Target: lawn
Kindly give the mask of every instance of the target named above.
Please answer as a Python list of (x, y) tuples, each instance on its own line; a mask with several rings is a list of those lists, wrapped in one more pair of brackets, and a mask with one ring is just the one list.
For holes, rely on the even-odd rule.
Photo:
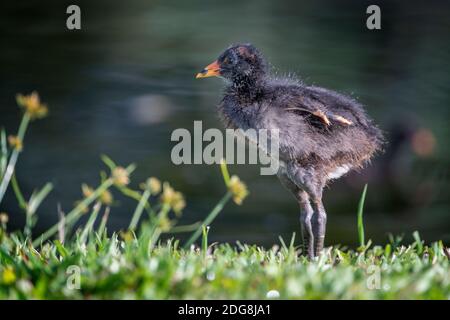
[[(426, 246), (417, 232), (413, 234), (415, 241), (406, 246), (399, 237), (392, 237), (386, 246), (373, 245), (364, 239), (363, 210), (366, 187), (362, 195), (357, 215), (360, 246), (355, 250), (344, 250), (338, 247), (327, 248), (320, 257), (310, 262), (302, 255), (298, 237), (294, 235), (287, 242), (280, 238), (280, 243), (268, 248), (242, 244), (212, 244), (208, 242), (209, 226), (227, 203), (231, 201), (241, 205), (248, 193), (245, 184), (236, 176), (230, 176), (224, 162), (221, 166), (225, 187), (224, 195), (201, 222), (191, 225), (177, 225), (185, 204), (184, 196), (167, 183), (151, 177), (136, 189), (130, 188), (130, 179), (135, 166), (120, 167), (106, 156), (102, 157), (107, 170), (101, 173), (97, 187), (82, 185), (83, 198), (67, 213), (60, 212), (60, 221), (42, 234), (33, 235), (38, 209), (54, 186), (47, 184), (28, 196), (23, 194), (13, 172), (22, 150), (26, 129), (31, 122), (46, 115), (47, 109), (35, 95), (17, 97), (24, 114), (17, 135), (7, 135), (3, 130), (0, 139), (0, 204), (8, 187), (14, 192), (19, 207), (27, 219), (23, 230), (8, 231), (8, 221), (15, 217), (0, 212), (0, 299), (286, 299), (450, 299), (450, 251), (441, 241)], [(132, 212), (128, 229), (115, 233), (106, 232), (106, 223), (114, 200), (112, 190), (136, 200), (136, 209)], [(174, 234), (186, 231), (192, 235), (185, 244), (173, 238), (168, 241), (161, 241), (161, 234)], [(87, 222), (81, 226), (77, 223), (82, 216), (88, 216)]]
[(441, 244), (436, 243), (429, 247), (422, 247), (417, 243), (407, 246), (389, 244), (385, 247), (376, 246), (371, 249), (360, 252), (345, 252), (338, 249), (329, 249), (316, 261), (310, 262), (300, 255), (293, 245), (276, 246), (267, 250), (259, 247), (239, 244), (235, 246), (225, 244), (185, 250), (178, 247), (179, 243), (171, 241), (156, 246), (150, 250), (143, 234), (124, 241), (116, 234), (110, 237), (93, 232), (87, 241), (79, 237), (63, 245), (57, 240), (47, 243), (37, 249), (12, 237), (2, 234), (0, 299), (99, 299), (107, 298), (120, 299), (264, 299), (268, 298), (293, 299), (450, 299), (450, 281), (449, 262)]

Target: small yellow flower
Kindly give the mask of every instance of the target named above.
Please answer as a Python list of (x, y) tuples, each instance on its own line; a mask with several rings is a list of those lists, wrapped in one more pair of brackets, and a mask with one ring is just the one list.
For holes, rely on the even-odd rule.
[(26, 111), (24, 112), (29, 115), (31, 119), (36, 119), (45, 117), (48, 113), (48, 109), (46, 105), (41, 103), (38, 93), (34, 91), (30, 95), (26, 95), (18, 94), (16, 98), (18, 105)]
[(80, 204), (80, 211), (82, 214), (86, 214), (89, 213), (89, 206), (88, 206), (81, 204), (81, 201), (75, 201), (74, 205), (79, 206)]
[(161, 184), (160, 180), (154, 177), (149, 177), (145, 182), (140, 184), (141, 189), (148, 190), (154, 195), (159, 194), (161, 191)]
[(179, 192), (175, 192), (172, 203), (172, 208), (176, 215), (179, 216), (180, 216), (183, 209), (185, 208), (186, 204), (183, 194)]
[(170, 230), (172, 226), (172, 222), (165, 216), (164, 216), (159, 219), (159, 228), (164, 232), (166, 232)]
[(3, 212), (1, 213), (0, 214), (0, 224), (7, 224), (9, 220), (9, 217), (7, 213)]
[(87, 198), (91, 196), (94, 192), (93, 188), (92, 188), (86, 184), (82, 184), (82, 193), (85, 198)]
[(7, 267), (3, 272), (2, 279), (4, 284), (8, 285), (14, 283), (16, 280), (16, 275), (14, 271), (11, 267)]
[(100, 198), (101, 203), (105, 205), (110, 206), (113, 202), (114, 199), (111, 192), (109, 190), (105, 190), (105, 191), (101, 193)]
[(161, 184), (160, 180), (154, 177), (150, 177), (147, 181), (147, 185), (149, 189), (152, 193), (153, 194), (157, 194), (161, 192)]
[(130, 231), (120, 231), (119, 234), (122, 239), (126, 242), (129, 242), (133, 240), (134, 238), (133, 233)]
[(183, 210), (186, 205), (183, 194), (179, 192), (174, 190), (168, 183), (164, 183), (163, 188), (163, 192), (161, 196), (161, 200), (163, 204), (166, 204), (170, 206), (175, 213), (176, 215), (180, 215), (182, 210)]
[[(108, 206), (112, 204), (114, 199), (110, 191), (109, 190), (105, 190), (100, 194), (99, 199), (101, 203)], [(84, 197), (86, 198), (90, 197), (94, 193), (94, 189), (86, 184), (82, 184), (82, 192)]]
[(246, 185), (235, 175), (233, 175), (230, 179), (228, 187), (233, 196), (233, 200), (237, 205), (241, 205), (243, 201), (248, 195), (248, 191)]
[(124, 186), (128, 185), (130, 181), (129, 179), (129, 175), (125, 168), (121, 167), (115, 167), (112, 173), (112, 177), (116, 186)]
[(8, 141), (11, 147), (16, 150), (19, 151), (21, 151), (23, 149), (23, 145), (22, 140), (17, 136), (11, 135), (9, 136), (8, 137)]
[(165, 204), (170, 205), (172, 202), (175, 194), (175, 190), (168, 184), (170, 183), (164, 183), (163, 188), (163, 192), (161, 196), (161, 200), (163, 204)]

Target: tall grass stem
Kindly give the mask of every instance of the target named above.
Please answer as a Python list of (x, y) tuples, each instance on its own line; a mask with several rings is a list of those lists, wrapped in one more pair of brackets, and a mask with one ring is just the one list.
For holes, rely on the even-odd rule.
[[(75, 222), (83, 215), (83, 211), (94, 201), (106, 190), (113, 185), (113, 179), (109, 178), (102, 183), (92, 194), (84, 199), (72, 210), (66, 215), (65, 220), (65, 224), (69, 225)], [(38, 246), (42, 242), (48, 239), (54, 235), (58, 231), (59, 223), (57, 223), (51, 227), (41, 235), (33, 241), (33, 246)]]
[[(20, 152), (17, 148), (13, 150), (1, 182), (0, 185), (0, 203), (1, 203), (10, 181), (14, 172), (15, 168)], [(23, 142), (24, 138), (28, 125), (30, 121), (30, 116), (25, 112), (21, 121), (17, 135), (19, 140)]]
[(232, 195), (232, 193), (228, 191), (222, 198), (208, 215), (202, 223), (192, 235), (189, 239), (184, 246), (184, 248), (188, 248), (201, 236), (202, 232), (202, 227), (210, 225), (212, 222), (222, 210), (227, 202), (231, 199)]
[(365, 237), (363, 219), (363, 212), (365, 199), (367, 191), (367, 184), (365, 184), (359, 203), (358, 207), (357, 218), (357, 225), (359, 242), (361, 247), (365, 247)]
[(134, 231), (136, 228), (138, 224), (140, 218), (147, 202), (151, 194), (150, 190), (145, 190), (135, 210), (133, 215), (129, 226), (128, 229)]

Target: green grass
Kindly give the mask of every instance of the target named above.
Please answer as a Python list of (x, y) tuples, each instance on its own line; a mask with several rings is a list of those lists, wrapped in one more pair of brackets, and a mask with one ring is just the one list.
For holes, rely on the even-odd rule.
[[(337, 248), (329, 249), (316, 261), (310, 262), (300, 255), (296, 247), (275, 246), (267, 250), (256, 246), (240, 245), (233, 247), (227, 244), (209, 246), (204, 242), (202, 246), (185, 250), (180, 248), (177, 240), (156, 245), (149, 253), (145, 232), (124, 242), (115, 234), (110, 237), (93, 233), (85, 243), (82, 235), (63, 245), (57, 240), (47, 243), (36, 250), (25, 243), (18, 242), (14, 236), (8, 237), (3, 236), (0, 252), (0, 272), (2, 276), (0, 283), (0, 299), (78, 299), (82, 298), (155, 299), (265, 299), (269, 291), (276, 291), (282, 299), (450, 299), (450, 284), (449, 263), (441, 243), (423, 247), (424, 254), (418, 254), (416, 242), (409, 246), (376, 246), (363, 252), (344, 251)], [(80, 271), (80, 280), (74, 280), (74, 269)], [(80, 289), (72, 288), (79, 281)]]
[[(109, 170), (101, 173), (97, 188), (83, 185), (83, 198), (67, 213), (60, 212), (59, 222), (41, 234), (33, 234), (39, 207), (54, 187), (49, 183), (28, 196), (23, 194), (14, 173), (28, 122), (35, 118), (24, 105), (26, 121), (18, 131), (19, 143), (12, 138), (8, 147), (5, 131), (0, 132), (0, 203), (9, 186), (16, 196), (19, 210), (24, 214), (26, 222), (23, 230), (8, 231), (7, 220), (17, 217), (0, 213), (0, 299), (94, 299), (105, 298), (128, 299), (257, 299), (275, 298), (290, 299), (450, 299), (450, 251), (441, 241), (426, 246), (416, 231), (413, 235), (414, 241), (410, 246), (402, 244), (401, 239), (392, 237), (386, 246), (372, 246), (370, 241), (364, 242), (363, 208), (367, 185), (363, 191), (357, 213), (358, 227), (354, 236), (359, 238), (360, 246), (357, 250), (344, 250), (338, 247), (327, 248), (321, 256), (311, 262), (302, 256), (294, 234), (288, 245), (281, 237), (280, 244), (268, 249), (247, 244), (210, 244), (208, 240), (213, 229), (208, 228), (230, 199), (239, 205), (247, 195), (246, 186), (235, 176), (230, 177), (225, 162), (220, 165), (225, 185), (224, 195), (201, 222), (190, 225), (177, 225), (185, 203), (184, 197), (167, 183), (152, 178), (141, 184), (141, 188), (131, 188), (130, 179), (136, 166), (121, 167), (105, 156), (101, 157)], [(136, 201), (136, 209), (130, 213), (130, 223), (126, 230), (108, 234), (106, 225), (116, 193), (120, 193)], [(174, 237), (180, 232), (187, 232), (191, 234), (187, 242), (181, 243)], [(87, 222), (75, 229), (76, 223), (86, 214)], [(167, 241), (160, 240), (163, 234), (172, 238)]]
[(359, 241), (360, 246), (363, 247), (365, 246), (365, 235), (363, 221), (363, 211), (365, 199), (367, 191), (367, 184), (365, 184), (361, 197), (360, 201), (358, 205), (357, 220), (358, 235)]

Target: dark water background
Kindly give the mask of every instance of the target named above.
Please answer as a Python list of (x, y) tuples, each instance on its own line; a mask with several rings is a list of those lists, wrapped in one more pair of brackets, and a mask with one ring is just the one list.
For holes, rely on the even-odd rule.
[[(389, 144), (384, 155), (375, 159), (370, 167), (360, 173), (351, 174), (332, 185), (325, 193), (325, 205), (329, 213), (327, 242), (354, 245), (356, 241), (356, 208), (364, 183), (369, 183), (365, 214), (366, 236), (378, 242), (386, 242), (388, 232), (408, 235), (417, 229), (427, 241), (441, 239), (450, 243), (449, 161), (450, 55), (450, 3), (443, 1), (382, 1), (382, 31), (368, 31), (365, 26), (367, 1), (196, 1), (100, 1), (3, 1), (1, 6), (0, 93), (0, 123), (12, 134), (21, 120), (14, 99), (16, 93), (37, 90), (51, 109), (46, 119), (32, 123), (25, 141), (25, 149), (19, 160), (17, 176), (25, 194), (48, 181), (54, 183), (55, 189), (39, 211), (38, 231), (57, 221), (57, 202), (67, 211), (81, 195), (80, 186), (84, 181), (94, 186), (98, 181), (98, 173), (103, 167), (98, 155), (105, 153), (121, 164), (136, 162), (139, 167), (133, 177), (133, 186), (151, 176), (158, 176), (185, 193), (188, 203), (181, 223), (190, 223), (203, 218), (224, 192), (222, 179), (217, 166), (197, 165), (174, 166), (170, 159), (170, 135), (174, 129), (182, 127), (192, 130), (194, 120), (203, 120), (204, 128), (221, 127), (214, 110), (223, 85), (220, 79), (194, 80), (195, 73), (213, 60), (228, 45), (235, 42), (251, 42), (261, 49), (279, 73), (297, 72), (306, 82), (351, 94), (365, 104), (369, 113), (387, 133)], [(288, 238), (299, 229), (297, 204), (272, 176), (259, 176), (259, 166), (237, 165), (229, 168), (248, 183), (251, 194), (242, 207), (230, 204), (212, 225), (211, 241), (239, 241), (269, 245), (278, 241), (278, 235)], [(108, 228), (117, 229), (127, 227), (135, 203), (117, 196), (121, 206), (112, 209)], [(71, 3), (80, 4), (82, 12), (82, 31), (71, 32), (65, 28), (65, 8)], [(9, 213), (12, 228), (21, 226), (24, 220), (10, 189), (0, 209)]]

